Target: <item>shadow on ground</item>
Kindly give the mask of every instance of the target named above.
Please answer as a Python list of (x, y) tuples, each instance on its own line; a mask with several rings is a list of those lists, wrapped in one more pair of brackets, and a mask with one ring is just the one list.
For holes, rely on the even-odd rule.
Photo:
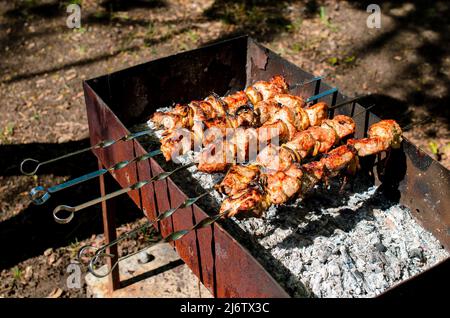
[[(90, 237), (94, 234), (103, 233), (101, 206), (97, 205), (79, 212), (71, 223), (64, 225), (58, 224), (53, 220), (52, 211), (56, 206), (61, 204), (76, 205), (94, 198), (100, 195), (98, 179), (95, 179), (69, 189), (53, 194), (47, 203), (40, 205), (30, 204), (18, 214), (0, 222), (0, 247), (2, 254), (0, 261), (0, 269), (9, 268), (28, 258), (40, 255), (49, 247), (56, 248), (70, 245)], [(39, 159), (46, 159), (88, 146), (88, 139), (64, 144), (29, 144), (0, 146), (0, 152), (5, 163), (0, 170), (0, 175), (15, 178), (21, 175), (17, 165), (24, 158), (36, 154)], [(46, 166), (37, 172), (41, 179), (54, 185), (53, 176), (66, 176), (70, 179), (77, 177), (85, 173), (98, 169), (96, 157), (89, 153), (78, 156), (74, 159), (70, 159)], [(142, 217), (142, 213), (132, 202), (128, 196), (122, 196), (116, 199), (117, 209), (117, 225), (134, 221)], [(27, 190), (34, 186), (32, 181), (27, 184)], [(116, 184), (111, 190), (119, 189)]]

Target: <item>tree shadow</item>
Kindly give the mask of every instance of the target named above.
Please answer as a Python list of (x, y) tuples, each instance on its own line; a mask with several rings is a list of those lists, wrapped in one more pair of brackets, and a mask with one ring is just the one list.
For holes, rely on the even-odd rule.
[(231, 0), (217, 0), (202, 14), (210, 20), (221, 20), (228, 24), (235, 25), (238, 29), (221, 37), (222, 39), (242, 34), (247, 34), (259, 40), (268, 41), (273, 40), (276, 35), (286, 30), (291, 21), (287, 19), (285, 14), (287, 7), (292, 1), (248, 0), (241, 0), (237, 1)]
[[(381, 10), (383, 14), (393, 19), (393, 27), (386, 31), (381, 28), (381, 34), (367, 43), (355, 44), (352, 52), (357, 56), (363, 56), (382, 49), (388, 45), (398, 45), (396, 38), (404, 32), (415, 33), (418, 46), (414, 50), (417, 55), (417, 59), (407, 62), (394, 81), (384, 84), (382, 88), (398, 87), (406, 92), (406, 97), (402, 102), (418, 108), (422, 108), (447, 123), (447, 128), (450, 128), (450, 109), (448, 105), (450, 101), (450, 77), (444, 72), (448, 67), (447, 59), (450, 54), (450, 50), (447, 44), (450, 40), (449, 26), (450, 3), (442, 1), (431, 2), (419, 0), (412, 3), (408, 1), (384, 1), (381, 5)], [(351, 5), (364, 11), (372, 1), (350, 1)], [(400, 10), (394, 15), (392, 9)], [(412, 79), (416, 85), (408, 84)], [(404, 9), (407, 4), (409, 9)], [(438, 89), (440, 93), (436, 94)]]
[[(90, 200), (100, 195), (98, 179), (94, 179), (72, 188), (52, 194), (51, 198), (43, 205), (25, 204), (25, 208), (15, 215), (0, 222), (0, 247), (2, 254), (0, 261), (0, 270), (9, 268), (27, 259), (40, 255), (48, 248), (57, 248), (67, 246), (90, 237), (94, 234), (103, 233), (101, 207), (98, 205), (88, 208), (77, 214), (71, 223), (63, 225), (55, 223), (52, 214), (53, 208), (60, 204), (68, 204), (73, 205)], [(0, 152), (5, 163), (0, 171), (0, 176), (6, 176), (10, 181), (21, 175), (18, 165), (23, 158), (36, 153), (46, 157), (37, 159), (46, 159), (88, 146), (88, 139), (79, 141), (62, 144), (32, 144), (0, 146)], [(76, 160), (66, 160), (43, 167), (38, 172), (40, 179), (54, 183), (51, 176), (67, 176), (71, 179), (91, 171), (98, 169), (95, 157), (89, 152), (76, 157)], [(128, 196), (122, 196), (116, 199), (117, 209), (117, 225), (134, 221), (142, 217), (142, 213), (131, 200)], [(24, 186), (28, 190), (35, 186), (32, 176)], [(117, 184), (108, 188), (108, 192), (120, 188)], [(14, 198), (5, 197), (8, 202)]]
[(150, 9), (155, 8), (162, 8), (167, 6), (166, 2), (162, 0), (125, 0), (127, 1), (121, 0), (106, 0), (102, 1), (100, 5), (104, 8), (112, 12), (122, 11), (126, 11), (137, 8), (146, 8)]
[(42, 3), (38, 3), (34, 1), (22, 1), (22, 3), (14, 8), (6, 12), (5, 15), (12, 18), (28, 18), (31, 16), (39, 16), (45, 18), (50, 18), (58, 16), (64, 14), (64, 11), (60, 8), (63, 8), (63, 4), (58, 1)]

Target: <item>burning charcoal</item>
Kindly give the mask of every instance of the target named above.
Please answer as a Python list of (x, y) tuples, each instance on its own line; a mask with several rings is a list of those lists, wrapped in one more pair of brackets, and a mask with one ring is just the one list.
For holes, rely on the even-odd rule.
[(373, 246), (380, 252), (385, 252), (387, 250), (386, 246), (385, 246), (380, 242), (378, 243), (377, 243)]
[(409, 251), (409, 257), (413, 258), (417, 258), (418, 259), (422, 262), (425, 262), (425, 257), (424, 259), (423, 251), (421, 247), (416, 247), (418, 248), (413, 248), (413, 249)]

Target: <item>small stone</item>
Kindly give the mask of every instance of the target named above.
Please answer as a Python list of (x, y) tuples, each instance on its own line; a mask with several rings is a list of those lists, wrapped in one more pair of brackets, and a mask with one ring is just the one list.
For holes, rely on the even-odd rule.
[(27, 266), (25, 270), (24, 276), (23, 276), (26, 281), (28, 281), (32, 278), (33, 272), (33, 270), (32, 266)]
[(59, 288), (55, 288), (47, 297), (48, 298), (58, 298), (62, 295), (63, 291), (63, 290)]
[(138, 263), (143, 264), (149, 263), (151, 261), (155, 259), (156, 258), (152, 255), (146, 252), (143, 252), (138, 254)]
[(49, 265), (53, 265), (51, 264), (55, 263), (56, 259), (56, 255), (55, 254), (51, 254), (48, 258), (47, 260), (47, 264)]
[(424, 254), (423, 256), (423, 251), (421, 247), (417, 247), (410, 250), (408, 254), (410, 258), (416, 258), (423, 262), (424, 260), (425, 262)]
[(387, 249), (386, 246), (385, 246), (381, 243), (377, 243), (374, 245), (376, 249), (380, 252), (386, 252)]
[(53, 253), (53, 249), (51, 248), (49, 248), (44, 251), (44, 256), (48, 257), (49, 255)]

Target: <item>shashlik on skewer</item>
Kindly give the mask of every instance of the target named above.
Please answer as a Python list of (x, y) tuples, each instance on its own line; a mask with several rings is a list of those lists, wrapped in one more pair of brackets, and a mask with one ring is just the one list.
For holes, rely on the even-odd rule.
[[(379, 153), (394, 148), (400, 147), (402, 130), (394, 120), (383, 120), (369, 127), (368, 138), (358, 139), (350, 139), (347, 143), (332, 150), (326, 154), (319, 160), (304, 164), (292, 163), (286, 170), (268, 174), (259, 174), (259, 181), (255, 176), (246, 188), (240, 185), (241, 190), (234, 192), (222, 202), (220, 212), (228, 211), (226, 217), (238, 216), (261, 217), (270, 205), (283, 203), (290, 199), (304, 195), (310, 190), (321, 180), (326, 180), (339, 174), (345, 170), (350, 174), (354, 174), (359, 167), (358, 158)], [(242, 168), (233, 168), (233, 171), (238, 171), (242, 174)]]
[(167, 130), (171, 130), (177, 128), (191, 128), (198, 122), (218, 121), (225, 125), (229, 125), (231, 129), (244, 124), (252, 125), (256, 123), (256, 118), (252, 112), (240, 112), (247, 105), (251, 103), (255, 105), (262, 101), (267, 100), (278, 94), (284, 94), (288, 92), (288, 86), (285, 80), (282, 76), (274, 76), (269, 82), (263, 81), (259, 81), (254, 84), (243, 91), (239, 91), (231, 95), (221, 98), (213, 94), (201, 101), (193, 101), (186, 105), (177, 104), (173, 110), (168, 112), (157, 112), (152, 116), (151, 121), (158, 126), (162, 126)]
[(277, 184), (282, 185), (281, 174), (291, 174), (296, 172), (292, 168), (293, 163), (299, 163), (309, 155), (314, 156), (328, 152), (332, 147), (345, 138), (355, 133), (355, 124), (352, 118), (342, 115), (338, 115), (331, 119), (326, 120), (319, 126), (314, 126), (296, 134), (293, 139), (280, 146), (276, 146), (271, 144), (264, 148), (258, 155), (254, 164), (246, 166), (232, 166), (222, 181), (218, 186), (219, 191), (226, 195), (232, 195), (246, 188), (246, 185), (252, 183), (260, 174), (265, 175), (272, 186), (276, 188)]
[[(289, 157), (294, 156), (299, 160), (307, 155), (312, 151), (316, 153), (325, 151), (335, 144), (339, 138), (343, 138), (354, 131), (354, 124), (352, 119), (346, 116), (341, 116), (336, 119), (330, 121), (325, 119), (327, 115), (327, 105), (324, 103), (318, 103), (305, 110), (306, 115), (286, 109), (282, 111), (293, 116), (287, 116), (279, 117), (272, 123), (266, 124), (255, 130), (247, 129), (244, 131), (236, 132), (231, 140), (220, 141), (209, 145), (200, 153), (198, 170), (209, 173), (225, 171), (232, 163), (248, 161), (266, 162), (268, 166), (272, 165), (276, 165), (280, 162), (272, 160), (271, 155), (274, 145), (269, 142), (277, 136), (280, 143), (285, 143), (285, 148), (281, 151), (283, 156)], [(298, 124), (296, 117), (306, 117), (308, 121), (308, 125)], [(258, 146), (260, 151), (255, 159), (255, 155), (258, 149), (251, 149), (249, 145)]]
[[(167, 161), (171, 160), (174, 154), (179, 155), (189, 150), (210, 144), (214, 141), (223, 139), (232, 130), (242, 127), (250, 128), (263, 127), (259, 130), (267, 130), (271, 128), (283, 128), (284, 136), (289, 133), (293, 134), (298, 129), (304, 129), (310, 125), (320, 121), (324, 117), (326, 117), (326, 109), (321, 112), (315, 108), (322, 107), (320, 103), (304, 110), (305, 101), (300, 97), (288, 94), (277, 94), (268, 100), (263, 100), (255, 104), (252, 109), (246, 108), (240, 110), (238, 116), (230, 116), (207, 119), (201, 117), (195, 118), (192, 126), (188, 128), (168, 129), (161, 140), (161, 149)], [(259, 119), (255, 121), (255, 113)]]
[[(371, 155), (394, 148), (400, 147), (401, 141), (401, 129), (395, 121), (391, 120), (385, 120), (371, 126), (369, 130), (369, 138), (365, 138), (357, 140), (349, 140), (346, 145), (343, 145), (333, 150), (325, 157), (318, 161), (308, 163), (301, 166), (301, 170), (300, 178), (302, 178), (300, 195), (303, 195), (311, 189), (321, 180), (338, 175), (344, 169), (352, 169), (357, 167), (358, 160), (358, 156)], [(222, 204), (221, 210), (218, 214), (204, 218), (189, 229), (177, 231), (160, 240), (160, 242), (168, 242), (179, 240), (192, 231), (208, 226), (222, 218), (234, 216), (239, 212), (241, 213), (246, 212), (246, 216), (252, 216), (261, 217), (261, 211), (266, 210), (271, 203), (262, 196), (254, 186), (241, 193), (237, 199), (228, 203), (227, 205)], [(79, 250), (78, 255), (79, 262), (83, 263), (81, 257), (84, 251), (93, 248), (95, 252), (89, 263), (89, 271), (98, 277), (106, 277), (117, 264), (119, 260), (127, 258), (133, 254), (122, 257), (113, 264), (108, 272), (104, 273), (96, 273), (94, 264), (102, 257), (115, 257), (107, 252), (107, 248), (113, 245), (135, 233), (149, 227), (156, 221), (165, 219), (170, 216), (181, 207), (191, 205), (202, 196), (208, 193), (211, 189), (200, 196), (188, 199), (181, 203), (178, 207), (169, 209), (158, 216), (158, 218), (125, 234), (114, 241), (99, 248), (96, 248), (91, 245), (84, 246)], [(248, 175), (248, 171), (244, 169), (243, 176), (252, 178), (253, 174)], [(242, 166), (234, 166), (232, 169), (240, 170)], [(352, 145), (358, 144), (359, 150), (355, 149)], [(296, 191), (292, 196), (299, 195)], [(370, 145), (366, 150), (365, 145)], [(351, 171), (352, 174), (356, 171)]]
[[(284, 103), (271, 117), (265, 124), (258, 128), (238, 128), (231, 131), (221, 129), (209, 130), (199, 139), (195, 132), (183, 131), (177, 130), (168, 135), (161, 140), (161, 150), (166, 160), (170, 160), (191, 150), (199, 151), (202, 144), (207, 146), (198, 154), (199, 163), (198, 170), (209, 173), (224, 171), (232, 163), (237, 161), (241, 162), (251, 160), (252, 154), (257, 152), (258, 148), (262, 149), (272, 140), (278, 137), (282, 143), (292, 139), (296, 133), (314, 125), (319, 125), (327, 116), (328, 107), (325, 103), (321, 102), (307, 108), (302, 108), (303, 105), (298, 97), (286, 94), (283, 96), (277, 95)], [(250, 145), (256, 145), (252, 149)], [(210, 141), (216, 141), (211, 144)]]

